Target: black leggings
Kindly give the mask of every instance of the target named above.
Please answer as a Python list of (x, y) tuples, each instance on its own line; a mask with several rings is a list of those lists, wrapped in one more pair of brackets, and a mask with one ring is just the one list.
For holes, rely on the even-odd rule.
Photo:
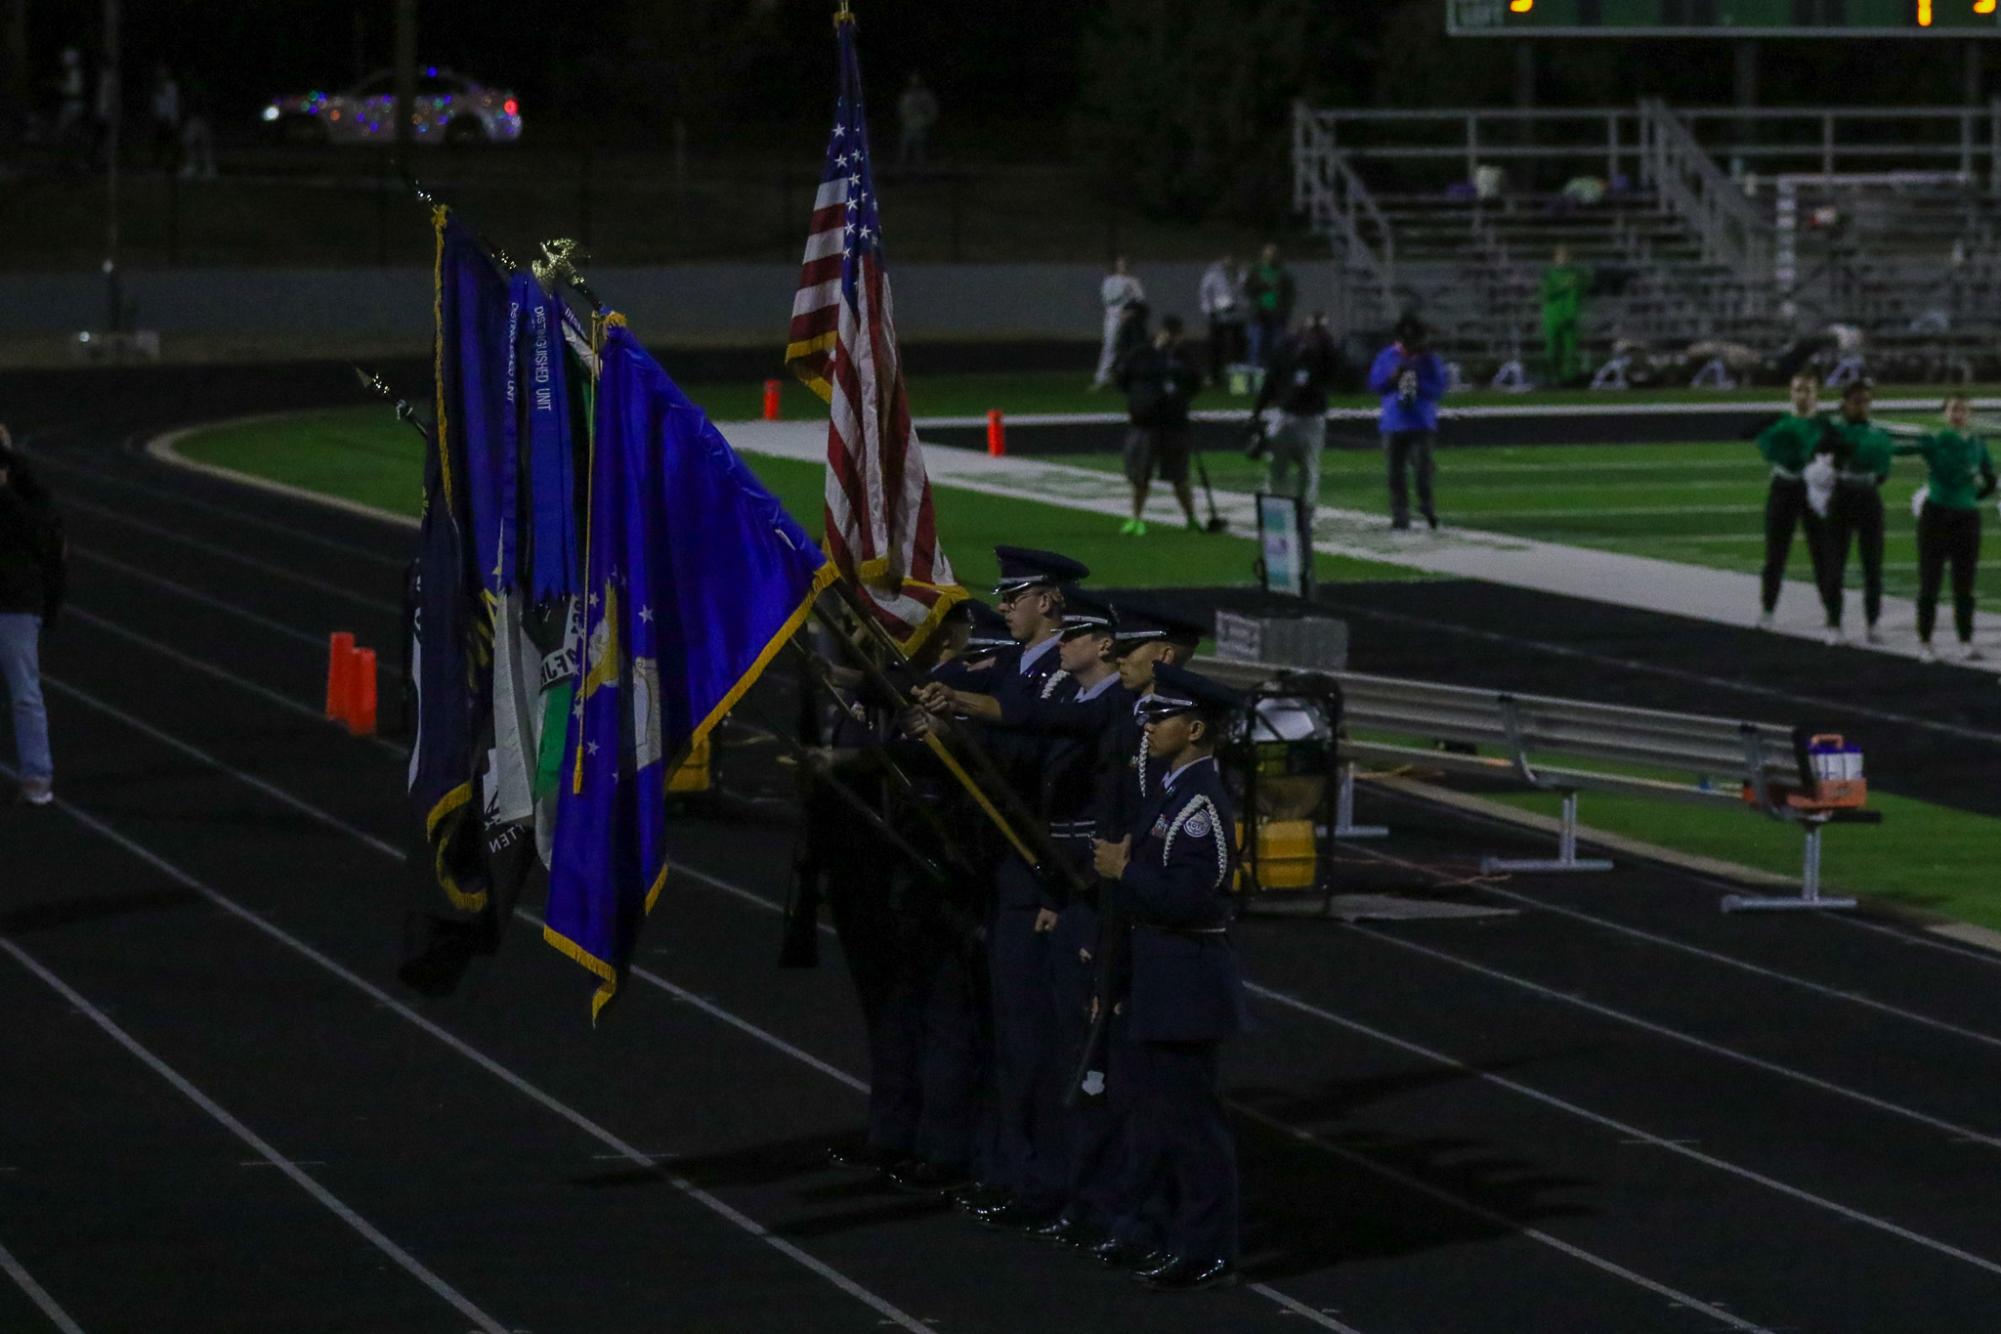
[(1864, 583), (1864, 607), (1866, 624), (1873, 628), (1880, 617), (1883, 589), (1884, 511), (1880, 493), (1875, 486), (1837, 485), (1830, 507), (1824, 588), (1830, 627), (1841, 626), (1844, 600), (1843, 585), (1851, 539), (1857, 539)]
[(1825, 604), (1824, 552), (1826, 541), (1826, 523), (1808, 506), (1806, 485), (1802, 480), (1773, 477), (1765, 511), (1765, 559), (1762, 571), (1762, 609), (1769, 614), (1776, 609), (1796, 527), (1803, 530), (1815, 587)]
[(1981, 526), (1979, 510), (1950, 508), (1926, 502), (1918, 520), (1919, 588), (1917, 603), (1917, 626), (1920, 639), (1928, 643), (1932, 636), (1944, 570), (1949, 560), (1951, 569), (1955, 627), (1961, 643), (1970, 643), (1973, 633), (1975, 571), (1979, 553)]

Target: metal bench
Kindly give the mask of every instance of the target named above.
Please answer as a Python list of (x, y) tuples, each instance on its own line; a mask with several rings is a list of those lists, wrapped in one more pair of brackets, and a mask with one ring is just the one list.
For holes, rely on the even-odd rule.
[[(1387, 830), (1352, 825), (1355, 762), (1387, 766), (1419, 766), (1509, 782), (1559, 795), (1563, 808), (1555, 857), (1535, 860), (1484, 859), (1483, 870), (1543, 873), (1603, 871), (1611, 861), (1578, 857), (1578, 794), (1586, 790), (1747, 810), (1800, 827), (1805, 838), (1799, 896), (1728, 895), (1723, 910), (1851, 908), (1856, 901), (1821, 894), (1821, 835), (1829, 823), (1880, 823), (1880, 812), (1835, 803), (1816, 776), (1808, 754), (1809, 729), (1335, 671), (1312, 674), (1333, 680), (1342, 689), (1344, 734), (1336, 837), (1382, 837)], [(1286, 669), (1209, 659), (1202, 669), (1236, 685), (1268, 680)]]

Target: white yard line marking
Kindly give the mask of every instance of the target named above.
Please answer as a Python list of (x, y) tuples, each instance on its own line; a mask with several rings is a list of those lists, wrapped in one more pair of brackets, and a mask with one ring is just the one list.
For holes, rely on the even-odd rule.
[[(323, 709), (316, 709), (291, 697), (240, 676), (78, 607), (65, 606), (64, 617), (78, 620), (114, 636), (144, 647), (190, 669), (209, 675), (265, 700), (295, 714), (314, 720), (333, 728), (334, 724), (325, 718)], [(407, 757), (408, 747), (377, 736), (359, 738), (372, 746), (400, 757)]]
[[(66, 799), (57, 798), (55, 806), (84, 827), (115, 844), (164, 875), (312, 962), (542, 1107), (565, 1120), (633, 1164), (653, 1169), (653, 1160), (594, 1121), (412, 1009), (396, 997), (187, 872)], [(877, 1312), (885, 1320), (913, 1334), (931, 1334), (930, 1327), (685, 1178), (668, 1174), (665, 1179), (678, 1191)], [(259, 782), (212, 758), (208, 763), (257, 787)], [(12, 769), (0, 764), (0, 771), (17, 778)]]
[[(1229, 1104), (1248, 1117), (1272, 1129), (1342, 1159), (1352, 1165), (1436, 1199), (1502, 1229), (1530, 1238), (1567, 1256), (1719, 1320), (1732, 1328), (1763, 1333), (1764, 1327), (1745, 1322), (1676, 1289), (1657, 1282), (1595, 1254), (1379, 1162), (1367, 1156), (1333, 1145), (1313, 1132), (1279, 1120), (1241, 1102), (1232, 1099)], [(783, 914), (784, 906), (754, 891), (676, 861), (674, 872), (767, 912)], [(1342, 1331), (1349, 1328), (1315, 1310), (1255, 1283), (1251, 1289), (1260, 1291), (1296, 1314), (1316, 1319), (1325, 1327)], [(819, 929), (832, 935), (832, 928), (822, 922)]]
[[(1497, 885), (1481, 885), (1482, 893), (1590, 924), (1615, 933), (1709, 960), (1715, 963), (1793, 986), (1823, 997), (1855, 1005), (1988, 1046), (2001, 1048), (2001, 1036), (1959, 1025), (1885, 1002), (1861, 993), (1815, 982), (1809, 979)], [(1903, 944), (1950, 953), (1988, 967), (2001, 967), (2001, 956), (1845, 915), (1829, 915), (1817, 919), (1892, 937)], [(1361, 844), (1343, 844), (1352, 851), (1376, 860), (1444, 880), (1453, 878), (1425, 866)], [(1522, 825), (1475, 811), (1455, 810), (1454, 815), (1517, 833)], [(1734, 890), (1740, 887), (1702, 872), (1677, 869), (1679, 873), (1719, 889)], [(1379, 794), (1387, 799), (1431, 808), (1432, 804), (1413, 794), (1384, 790)]]
[(1293, 1314), (1301, 1317), (1339, 1334), (1362, 1334), (1359, 1330), (1336, 1319), (1327, 1313), (1311, 1307), (1263, 1283), (1254, 1282), (1247, 1285), (1248, 1289), (1266, 1297)]
[(0, 1246), (0, 1271), (4, 1271), (47, 1318), (61, 1334), (85, 1334), (82, 1329), (4, 1246)]
[(1266, 1000), (1445, 1067), (1622, 1136), (1628, 1137), (1794, 1200), (1999, 1276), (2001, 1263), (1737, 1164), (1592, 1110), (1516, 1080), (1481, 1069), (1455, 1057), (1348, 1018), (1274, 988), (1247, 982), (1247, 989)]
[(1239, 1101), (1231, 1105), (1248, 1118), (1305, 1145), (1456, 1208), (1495, 1227), (1525, 1237), (1609, 1275), (1635, 1285), (1733, 1329), (1759, 1334), (1769, 1334), (1766, 1327), (1744, 1320), (1681, 1291), (1500, 1213), (1328, 1140), (1314, 1132), (1285, 1123)]
[(324, 638), (299, 630), (292, 626), (230, 604), (193, 588), (83, 547), (72, 546), (70, 556), (106, 567), (135, 580), (158, 587), (221, 612), (250, 622), (290, 639), (323, 649), (326, 642)]
[(168, 734), (78, 688), (61, 681), (50, 679), (45, 682), (50, 689), (70, 697), (179, 752), (216, 769), (287, 807), (326, 825), (333, 830), (401, 863), (406, 858), (403, 850), (362, 830), (315, 806), (248, 773), (228, 765), (207, 752)]
[(1404, 951), (1426, 957), (1584, 1011), (1804, 1085), (1943, 1132), (1957, 1142), (1978, 1143), (2001, 1149), (2001, 1136), (1972, 1129), (1758, 1056), (1506, 972), (1363, 925), (1350, 923), (1342, 928)]
[(311, 1197), (487, 1334), (509, 1334), (509, 1327), (494, 1319), (337, 1197), (129, 1033), (68, 984), (10, 940), (0, 936), (0, 947), (89, 1019), (128, 1052), (285, 1175)]
[[(261, 517), (236, 507), (196, 498), (170, 488), (155, 486), (122, 477), (115, 477), (44, 450), (34, 455), (37, 466), (51, 466), (86, 480), (86, 484), (112, 487), (153, 497), (169, 506), (213, 514), (234, 523), (280, 535), (288, 539), (399, 569), (407, 564), (407, 556), (390, 555), (381, 550), (299, 529), (296, 525)], [(315, 493), (307, 493), (307, 498), (315, 500), (325, 499)], [(236, 481), (239, 474), (228, 473), (228, 479)]]
[(369, 606), (379, 605), (379, 599), (356, 592), (345, 586), (324, 581), (165, 527), (134, 518), (112, 507), (72, 498), (64, 501), (65, 508), (91, 514), (222, 560), (229, 561), (257, 571), (266, 576), (311, 589), (323, 595)]

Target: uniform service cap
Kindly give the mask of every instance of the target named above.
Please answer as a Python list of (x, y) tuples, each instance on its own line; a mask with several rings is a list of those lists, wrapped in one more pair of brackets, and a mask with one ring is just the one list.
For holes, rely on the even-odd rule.
[(1062, 589), (1065, 611), (1060, 632), (1064, 639), (1086, 633), (1115, 634), (1119, 622), (1115, 608), (1107, 601), (1089, 596), (1073, 586), (1066, 586)]
[(1146, 642), (1161, 641), (1195, 644), (1208, 634), (1208, 628), (1200, 623), (1154, 606), (1126, 603), (1121, 605), (1115, 636), (1121, 649), (1136, 647)]
[(994, 595), (1003, 599), (1037, 585), (1055, 586), (1079, 581), (1089, 576), (1088, 566), (1055, 552), (998, 544), (994, 549), (1000, 571)]
[(1242, 700), (1236, 691), (1190, 669), (1168, 664), (1155, 666), (1152, 693), (1139, 701), (1139, 711), (1148, 721), (1193, 712), (1214, 715), (1226, 714), (1239, 706)]

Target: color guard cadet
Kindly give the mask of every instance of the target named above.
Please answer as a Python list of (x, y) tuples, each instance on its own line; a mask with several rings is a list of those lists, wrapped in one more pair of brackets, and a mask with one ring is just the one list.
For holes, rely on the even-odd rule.
[[(962, 713), (996, 727), (1041, 738), (1045, 746), (1038, 806), (1059, 854), (1069, 857), (1085, 879), (1091, 879), (1091, 842), (1125, 772), (1127, 758), (1118, 744), (1122, 724), (1132, 717), (1132, 694), (1122, 686), (1112, 658), (1115, 622), (1112, 607), (1066, 587), (1058, 676), (1065, 688), (1046, 697), (1000, 699), (936, 686), (919, 691), (920, 702), (935, 715)], [(1120, 1111), (1101, 1098), (1062, 1108), (1063, 1080), (1088, 1038), (1100, 924), (1093, 893), (1062, 903), (1049, 943), (1049, 984), (1055, 1020), (1053, 1057), (1049, 1067), (1067, 1164), (1065, 1201), (1057, 1217), (1030, 1230), (1039, 1237), (1088, 1249), (1110, 1236), (1122, 1141)]]
[[(997, 1227), (1036, 1227), (1056, 1219), (1067, 1190), (1067, 1160), (1060, 1117), (1060, 1080), (1056, 1077), (1055, 1015), (1048, 982), (1048, 957), (1059, 904), (1054, 893), (1018, 856), (1008, 855), (998, 864), (989, 934), (989, 974), (993, 1015), (996, 1158), (988, 1185), (999, 1188), (967, 1201), (981, 1221)], [(1039, 698), (1058, 668), (1064, 585), (1086, 577), (1088, 568), (1060, 554), (1010, 546), (995, 547), (1001, 574), (995, 590), (999, 610), (1020, 647), (997, 654), (983, 681), (968, 682), (1002, 705)], [(1033, 804), (1041, 784), (1043, 749), (1027, 739), (986, 733), (994, 759), (1026, 802)]]
[(1149, 753), (1158, 780), (1142, 812), (1144, 833), (1096, 845), (1094, 859), (1099, 874), (1116, 881), (1111, 909), (1130, 923), (1129, 964), (1120, 1009), (1136, 1069), (1130, 1132), (1134, 1179), (1146, 1182), (1166, 1202), (1161, 1259), (1134, 1276), (1156, 1290), (1191, 1290), (1236, 1282), (1238, 1257), (1238, 1179), (1234, 1144), (1221, 1099), (1218, 1058), (1222, 1041), (1249, 1028), (1243, 983), (1229, 935), (1235, 855), (1234, 812), (1212, 756), (1226, 719), (1239, 704), (1234, 692), (1184, 669), (1163, 663), (1153, 669), (1153, 692), (1142, 702)]

